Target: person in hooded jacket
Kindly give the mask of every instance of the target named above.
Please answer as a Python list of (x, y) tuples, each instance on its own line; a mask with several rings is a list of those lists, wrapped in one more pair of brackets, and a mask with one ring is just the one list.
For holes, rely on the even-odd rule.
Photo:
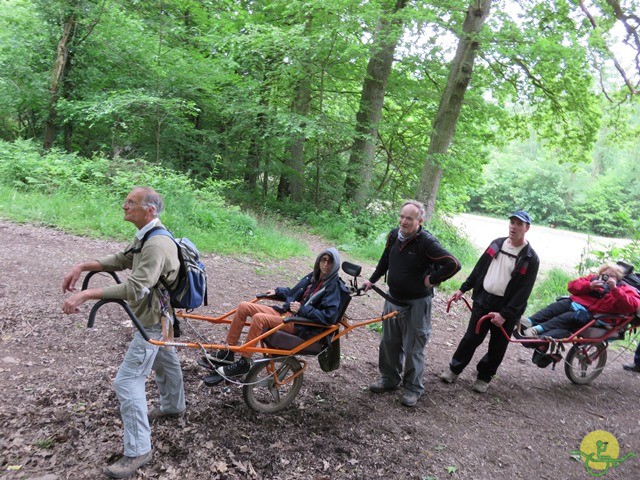
[[(283, 323), (285, 318), (292, 316), (301, 317), (310, 322), (326, 325), (333, 325), (338, 319), (341, 297), (338, 271), (340, 267), (340, 259), (338, 251), (333, 247), (321, 252), (316, 258), (313, 271), (306, 275), (292, 288), (280, 287), (267, 291), (268, 295), (284, 301), (281, 306), (269, 306), (248, 302), (240, 303), (232, 321), (226, 339), (226, 343), (233, 346), (237, 345), (247, 318), (251, 317), (250, 327), (245, 342), (249, 342), (262, 334), (265, 329), (270, 329)], [(217, 372), (224, 377), (235, 377), (247, 374), (251, 367), (251, 352), (242, 352), (239, 361), (217, 368)], [(281, 331), (310, 338), (311, 331), (309, 326), (296, 325), (292, 322), (285, 324)], [(229, 350), (221, 350), (215, 355), (215, 360), (229, 362), (234, 360), (234, 353)]]

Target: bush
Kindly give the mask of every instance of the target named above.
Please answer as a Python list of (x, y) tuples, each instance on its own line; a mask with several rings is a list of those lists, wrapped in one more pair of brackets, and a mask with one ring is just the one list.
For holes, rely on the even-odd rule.
[(59, 226), (75, 233), (128, 240), (131, 236), (131, 226), (122, 221), (121, 205), (124, 198), (134, 185), (144, 185), (155, 189), (165, 197), (166, 209), (162, 216), (164, 224), (180, 236), (189, 236), (203, 252), (212, 251), (225, 254), (241, 253), (276, 258), (309, 254), (308, 249), (304, 243), (283, 235), (275, 228), (258, 224), (255, 218), (242, 212), (240, 208), (227, 205), (222, 194), (228, 183), (209, 180), (198, 184), (186, 175), (140, 160), (109, 160), (99, 156), (85, 158), (53, 149), (45, 154), (33, 142), (19, 141), (14, 143), (0, 142), (0, 204), (3, 214), (17, 221), (35, 221), (54, 226)]

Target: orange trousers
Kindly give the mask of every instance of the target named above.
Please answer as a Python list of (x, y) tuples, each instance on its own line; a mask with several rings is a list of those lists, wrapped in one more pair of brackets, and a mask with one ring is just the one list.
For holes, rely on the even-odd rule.
[[(245, 323), (247, 318), (251, 316), (251, 322), (245, 343), (250, 341), (261, 335), (264, 329), (270, 329), (283, 323), (284, 319), (283, 315), (271, 307), (255, 303), (247, 302), (243, 302), (238, 305), (237, 311), (231, 323), (226, 339), (227, 344), (233, 346), (237, 345)], [(293, 323), (288, 323), (280, 330), (292, 334), (296, 331)], [(248, 352), (242, 353), (240, 355), (251, 359), (252, 353)]]

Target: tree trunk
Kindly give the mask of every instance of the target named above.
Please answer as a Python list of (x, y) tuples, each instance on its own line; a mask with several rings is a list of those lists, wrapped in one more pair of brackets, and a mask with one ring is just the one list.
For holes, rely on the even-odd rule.
[(57, 104), (60, 98), (60, 89), (69, 70), (69, 47), (76, 31), (77, 23), (77, 18), (75, 14), (72, 14), (67, 17), (63, 26), (62, 35), (58, 44), (56, 56), (54, 63), (50, 88), (51, 99), (49, 109), (49, 113), (45, 123), (43, 147), (47, 150), (51, 148), (55, 139), (57, 131), (56, 125), (57, 113)]
[[(304, 120), (299, 123), (299, 132), (293, 134), (289, 149), (289, 157), (285, 162), (286, 171), (281, 175), (280, 184), (278, 190), (278, 198), (281, 199), (283, 195), (290, 194), (292, 201), (299, 202), (303, 200), (305, 185), (304, 145), (306, 140), (306, 136), (304, 130), (306, 123)], [(311, 82), (310, 77), (306, 76), (299, 81), (296, 91), (296, 97), (292, 106), (292, 111), (303, 120), (308, 114), (311, 101)]]
[(472, 77), (474, 63), (479, 44), (477, 35), (484, 25), (489, 14), (492, 0), (476, 0), (469, 7), (455, 56), (451, 64), (446, 86), (433, 122), (429, 146), (416, 195), (417, 198), (424, 202), (427, 221), (432, 217), (435, 207), (436, 199), (443, 173), (443, 164), (454, 135), (464, 96)]
[[(382, 17), (380, 20), (374, 36), (375, 40), (362, 89), (360, 103), (356, 118), (355, 137), (351, 150), (345, 185), (345, 196), (348, 201), (352, 201), (359, 207), (364, 207), (368, 198), (378, 133), (378, 128), (382, 115), (382, 111), (387, 83), (390, 75), (395, 50), (402, 33), (402, 20), (397, 18), (390, 19)], [(406, 6), (407, 0), (397, 0), (392, 13), (393, 15)]]
[[(245, 166), (244, 179), (245, 185), (252, 191), (257, 188), (257, 183), (262, 157), (263, 157), (264, 145), (263, 141), (266, 128), (266, 115), (263, 110), (257, 115), (256, 122), (256, 126), (255, 131), (252, 135)], [(260, 100), (260, 105), (264, 107), (265, 103), (263, 99)]]

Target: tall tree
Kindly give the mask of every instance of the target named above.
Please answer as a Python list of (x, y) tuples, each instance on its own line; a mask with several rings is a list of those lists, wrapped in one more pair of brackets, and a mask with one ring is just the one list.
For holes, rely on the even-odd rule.
[(345, 185), (345, 199), (355, 202), (358, 207), (364, 207), (368, 198), (376, 146), (378, 138), (378, 129), (382, 116), (385, 93), (393, 63), (395, 51), (403, 30), (403, 20), (396, 14), (407, 5), (407, 0), (396, 0), (390, 12), (385, 13), (380, 19), (374, 35), (371, 57), (368, 63), (360, 99), (359, 109), (356, 116), (355, 136), (350, 155)]
[[(67, 91), (62, 91), (65, 86), (71, 68), (74, 49), (79, 47), (91, 33), (98, 22), (102, 13), (106, 0), (103, 0), (96, 10), (91, 2), (80, 0), (59, 1), (61, 32), (57, 47), (51, 75), (49, 112), (45, 122), (43, 146), (46, 150), (52, 147), (57, 133), (57, 116), (58, 103), (62, 95), (68, 97), (71, 93)], [(80, 36), (78, 32), (81, 24), (83, 12), (90, 10), (95, 16), (88, 19), (87, 24), (83, 26), (85, 32)]]
[(466, 91), (472, 78), (474, 64), (479, 45), (478, 35), (485, 23), (490, 11), (492, 0), (477, 0), (472, 3), (467, 11), (455, 57), (451, 63), (449, 75), (432, 126), (429, 146), (416, 195), (420, 199), (424, 201), (427, 218), (430, 219), (435, 209), (436, 198), (442, 177), (444, 160), (452, 140)]

